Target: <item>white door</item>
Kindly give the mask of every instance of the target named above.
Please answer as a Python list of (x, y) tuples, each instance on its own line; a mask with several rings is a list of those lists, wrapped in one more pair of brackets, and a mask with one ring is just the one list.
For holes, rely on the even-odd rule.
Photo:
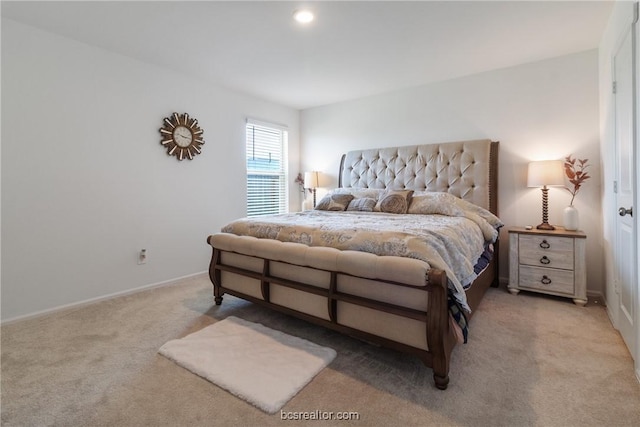
[(615, 258), (619, 311), (618, 328), (632, 356), (636, 358), (635, 352), (638, 327), (636, 323), (636, 306), (638, 287), (635, 249), (635, 231), (634, 216), (639, 215), (634, 209), (633, 203), (635, 179), (634, 122), (634, 67), (633, 32), (631, 26), (615, 54), (613, 62), (615, 103), (616, 163), (617, 190), (616, 195), (618, 216), (616, 214), (616, 235), (617, 241)]

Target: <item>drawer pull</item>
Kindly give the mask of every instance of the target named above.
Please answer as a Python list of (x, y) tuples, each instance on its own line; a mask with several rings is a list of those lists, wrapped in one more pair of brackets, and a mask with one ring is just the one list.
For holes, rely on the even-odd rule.
[(542, 264), (546, 264), (545, 265), (550, 263), (551, 261), (547, 256), (543, 256), (540, 260), (541, 265)]
[(545, 285), (549, 285), (552, 282), (550, 278), (547, 277), (549, 276), (544, 275), (542, 279), (541, 278), (541, 283)]
[(550, 248), (550, 244), (546, 241), (548, 240), (543, 240), (539, 245), (541, 248), (546, 249)]

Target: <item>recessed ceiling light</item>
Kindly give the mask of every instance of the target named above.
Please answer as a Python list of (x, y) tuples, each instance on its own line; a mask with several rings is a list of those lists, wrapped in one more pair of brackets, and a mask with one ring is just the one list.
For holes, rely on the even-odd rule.
[(300, 23), (308, 23), (314, 20), (314, 16), (312, 12), (308, 10), (302, 9), (301, 9), (294, 11), (294, 12), (293, 16), (296, 21)]

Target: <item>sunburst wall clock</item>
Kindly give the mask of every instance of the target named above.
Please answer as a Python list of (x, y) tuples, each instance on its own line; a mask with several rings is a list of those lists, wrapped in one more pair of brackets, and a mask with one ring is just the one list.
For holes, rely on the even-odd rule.
[(163, 118), (163, 125), (159, 130), (162, 136), (161, 143), (167, 150), (167, 155), (174, 156), (180, 161), (187, 159), (191, 160), (197, 155), (201, 153), (202, 145), (205, 143), (203, 139), (203, 130), (199, 127), (196, 119), (189, 117), (188, 113), (179, 114), (174, 112), (170, 117)]

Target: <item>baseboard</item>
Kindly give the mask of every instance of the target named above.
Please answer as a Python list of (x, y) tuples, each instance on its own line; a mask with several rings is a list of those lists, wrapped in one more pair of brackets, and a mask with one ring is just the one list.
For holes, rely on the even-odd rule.
[(594, 302), (600, 305), (606, 306), (606, 300), (603, 293), (600, 291), (595, 291), (587, 290), (587, 297), (594, 300)]
[(157, 288), (173, 285), (183, 280), (200, 276), (204, 276), (208, 277), (208, 271), (203, 271), (168, 280), (154, 283), (127, 290), (109, 294), (102, 296), (59, 306), (52, 308), (4, 320), (0, 321), (0, 326), (35, 318), (67, 310), (80, 308), (84, 306), (111, 299), (141, 292)]
[(606, 312), (609, 319), (613, 327), (617, 330), (617, 321), (614, 317), (614, 313), (612, 313), (610, 305), (606, 304), (606, 298), (605, 300), (606, 308)]

